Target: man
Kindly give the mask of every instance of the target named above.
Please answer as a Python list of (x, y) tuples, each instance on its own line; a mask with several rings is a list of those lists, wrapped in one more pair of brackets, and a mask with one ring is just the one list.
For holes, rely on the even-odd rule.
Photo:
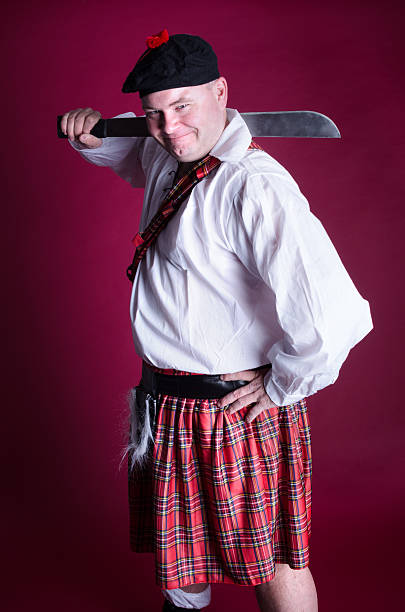
[(145, 188), (140, 234), (135, 237), (136, 255), (127, 273), (132, 281), (131, 316), (135, 348), (144, 361), (141, 385), (133, 391), (129, 476), (131, 547), (136, 552), (155, 552), (157, 582), (165, 596), (164, 610), (201, 609), (210, 603), (210, 582), (225, 582), (254, 586), (260, 610), (313, 612), (317, 607), (316, 589), (308, 567), (311, 517), (311, 460), (309, 428), (305, 398), (335, 381), (348, 351), (372, 329), (368, 304), (357, 292), (320, 222), (310, 213), (308, 205), (288, 171), (255, 145), (239, 113), (227, 108), (227, 82), (218, 72), (216, 56), (208, 43), (195, 36), (161, 33), (147, 40), (148, 47), (124, 83), (123, 92), (139, 92), (152, 138), (113, 138), (100, 140), (89, 133), (101, 114), (87, 107), (64, 114), (61, 127), (84, 158), (97, 165), (108, 166), (133, 186)]

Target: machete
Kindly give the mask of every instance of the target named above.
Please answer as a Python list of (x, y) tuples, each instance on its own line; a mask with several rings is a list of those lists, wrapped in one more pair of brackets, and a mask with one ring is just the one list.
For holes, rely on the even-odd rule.
[[(325, 115), (314, 111), (285, 111), (283, 112), (249, 112), (240, 114), (248, 126), (250, 132), (253, 137), (296, 137), (319, 138), (340, 138), (340, 132), (332, 120)], [(146, 116), (131, 118), (123, 118), (101, 119), (95, 124), (90, 133), (98, 138), (113, 137), (146, 137), (150, 136), (147, 126)], [(61, 130), (61, 123), (62, 115), (57, 117), (57, 132), (59, 138), (68, 138)]]

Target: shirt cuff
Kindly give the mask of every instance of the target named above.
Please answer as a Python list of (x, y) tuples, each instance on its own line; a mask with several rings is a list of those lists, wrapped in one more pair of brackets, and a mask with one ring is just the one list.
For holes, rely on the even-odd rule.
[(272, 371), (271, 368), (264, 378), (264, 386), (267, 394), (274, 403), (278, 406), (285, 406), (294, 404), (305, 398), (307, 396), (298, 394), (290, 395), (286, 394), (274, 381), (272, 377)]

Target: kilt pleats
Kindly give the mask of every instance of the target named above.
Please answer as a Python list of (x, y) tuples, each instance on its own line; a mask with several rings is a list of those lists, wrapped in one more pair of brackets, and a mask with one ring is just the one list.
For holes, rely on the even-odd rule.
[(154, 552), (157, 584), (163, 588), (171, 589), (202, 582), (220, 582), (253, 585), (269, 581), (274, 577), (275, 563), (287, 563), (295, 570), (307, 566), (309, 561), (309, 539), (311, 527), (311, 453), (310, 432), (305, 399), (293, 405), (278, 408), (278, 415), (273, 416), (266, 409), (251, 423), (244, 422), (248, 407), (230, 415), (213, 400), (189, 399), (160, 395), (158, 399), (154, 436), (153, 456), (143, 468), (129, 472), (130, 545), (133, 552)]

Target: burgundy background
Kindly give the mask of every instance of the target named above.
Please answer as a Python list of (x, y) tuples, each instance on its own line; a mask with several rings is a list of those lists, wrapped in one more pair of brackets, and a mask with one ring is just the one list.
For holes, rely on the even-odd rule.
[[(351, 352), (336, 383), (310, 399), (314, 455), (314, 515), (311, 568), (317, 583), (321, 611), (396, 609), (402, 595), (401, 551), (403, 482), (400, 458), (403, 442), (403, 403), (402, 347), (403, 317), (402, 216), (403, 194), (403, 12), (400, 2), (283, 2), (227, 0), (198, 8), (198, 3), (78, 1), (59, 3), (49, 1), (2, 4), (2, 132), (3, 252), (2, 297), (5, 346), (3, 394), (2, 479), (5, 543), (2, 549), (7, 590), (7, 610), (107, 612), (160, 609), (161, 594), (155, 586), (153, 555), (135, 555), (129, 551), (125, 469), (118, 470), (124, 436), (126, 390), (138, 381), (140, 363), (132, 347), (128, 311), (130, 288), (124, 271), (132, 255), (130, 239), (136, 230), (142, 195), (107, 170), (91, 167), (56, 137), (56, 115), (76, 107), (90, 105), (108, 116), (129, 110), (141, 111), (137, 96), (120, 94), (121, 84), (143, 49), (146, 36), (167, 27), (170, 33), (192, 32), (208, 39), (219, 55), (221, 70), (231, 85), (229, 106), (244, 111), (313, 109), (331, 116), (341, 130), (342, 140), (266, 139), (260, 143), (290, 170), (328, 231), (360, 292), (371, 302), (375, 330)], [(256, 609), (253, 589), (214, 584), (212, 611)]]

